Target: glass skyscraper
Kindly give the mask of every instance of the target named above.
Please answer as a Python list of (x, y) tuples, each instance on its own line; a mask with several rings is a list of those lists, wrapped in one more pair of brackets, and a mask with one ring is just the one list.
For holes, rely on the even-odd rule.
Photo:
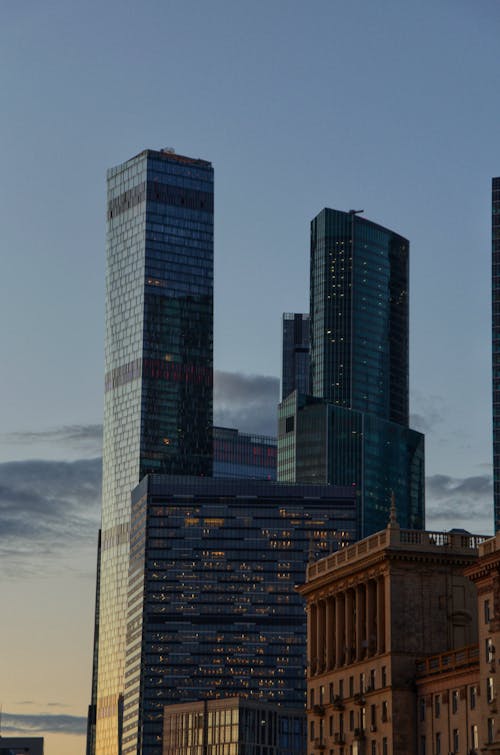
[(255, 434), (243, 433), (236, 429), (215, 426), (213, 430), (213, 476), (219, 478), (228, 478), (276, 480), (277, 460), (277, 438), (273, 437)]
[(122, 723), (121, 714), (123, 701), (131, 491), (147, 473), (212, 475), (213, 301), (213, 169), (209, 162), (162, 151), (146, 150), (107, 173), (107, 252), (106, 297), (105, 385), (102, 524), (99, 617), (98, 674), (96, 717), (96, 754), (118, 755)]
[(341, 548), (358, 537), (356, 502), (352, 488), (315, 485), (289, 485), (258, 480), (237, 480), (148, 475), (133, 492), (131, 536), (123, 736), (123, 755), (161, 755), (164, 705), (238, 695), (251, 699), (280, 703), (289, 708), (305, 706), (306, 618), (302, 601), (294, 586), (303, 582), (308, 561)]
[(301, 313), (284, 313), (282, 319), (282, 371), (281, 396), (283, 401), (292, 391), (297, 390), (302, 393), (309, 393), (310, 369), (310, 321), (309, 314)]
[(500, 177), (492, 178), (492, 359), (493, 381), (493, 472), (494, 489), (494, 518), (495, 532), (500, 531)]
[(408, 528), (424, 527), (424, 436), (409, 428), (409, 330), (408, 301), (409, 241), (392, 231), (358, 216), (354, 211), (344, 212), (325, 208), (312, 220), (310, 258), (311, 396), (294, 392), (281, 402), (278, 438), (278, 479), (287, 482), (328, 483), (354, 486), (360, 502), (361, 530), (363, 536), (384, 528), (388, 519), (392, 492), (396, 497), (399, 518)]

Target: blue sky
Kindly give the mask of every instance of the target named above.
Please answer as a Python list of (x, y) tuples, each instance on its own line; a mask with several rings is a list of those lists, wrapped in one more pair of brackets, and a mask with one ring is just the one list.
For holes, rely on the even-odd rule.
[(13, 614), (40, 627), (36, 640), (2, 627), (2, 648), (9, 647), (9, 690), (0, 682), (5, 725), (22, 726), (50, 732), (48, 755), (82, 753), (81, 721), (89, 695), (95, 537), (99, 516), (100, 427), (102, 418), (105, 218), (105, 170), (147, 147), (173, 147), (179, 152), (212, 160), (216, 177), (216, 275), (215, 344), (217, 419), (251, 430), (272, 430), (280, 364), (280, 313), (308, 309), (309, 220), (324, 207), (364, 208), (366, 217), (399, 231), (411, 241), (411, 396), (415, 427), (426, 431), (428, 527), (491, 531), (490, 266), (490, 181), (500, 173), (500, 7), (497, 0), (421, 0), (418, 4), (401, 0), (323, 0), (213, 1), (75, 2), (71, 0), (4, 2), (0, 4), (0, 72), (1, 120), (0, 223), (1, 235), (0, 315), (3, 359), (0, 364), (0, 560), (2, 601), (10, 600)]

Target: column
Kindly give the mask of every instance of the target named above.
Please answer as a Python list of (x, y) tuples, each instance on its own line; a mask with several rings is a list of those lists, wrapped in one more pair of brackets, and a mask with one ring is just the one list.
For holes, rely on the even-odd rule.
[(366, 629), (365, 592), (365, 586), (360, 584), (356, 588), (356, 660), (361, 661), (365, 655), (366, 641), (365, 643)]
[(319, 674), (325, 670), (325, 639), (326, 617), (326, 610), (325, 601), (321, 600), (318, 604), (317, 619), (317, 653), (318, 665), (317, 670)]
[(374, 580), (369, 580), (366, 585), (366, 630), (367, 652), (368, 657), (375, 654), (377, 634), (375, 609), (376, 603), (376, 586)]
[(336, 629), (335, 634), (336, 656), (336, 666), (337, 668), (341, 666), (345, 663), (345, 620), (344, 616), (345, 612), (345, 595), (341, 593), (335, 596), (335, 615)]
[(353, 589), (348, 589), (345, 594), (345, 637), (346, 657), (345, 661), (347, 665), (353, 662), (353, 646), (354, 636), (353, 638), (354, 630), (353, 624), (354, 604)]
[(335, 598), (331, 596), (327, 598), (326, 605), (326, 669), (329, 671), (335, 667), (336, 643), (335, 622)]
[(309, 625), (308, 627), (309, 649), (309, 654), (310, 674), (313, 675), (317, 673), (317, 604), (311, 603), (309, 607), (308, 618)]
[(383, 575), (377, 581), (377, 653), (381, 653), (385, 652), (385, 580)]

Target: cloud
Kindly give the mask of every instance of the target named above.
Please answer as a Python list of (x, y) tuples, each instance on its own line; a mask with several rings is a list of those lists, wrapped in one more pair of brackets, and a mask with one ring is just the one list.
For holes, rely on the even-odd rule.
[(37, 557), (55, 556), (80, 544), (95, 543), (99, 526), (101, 489), (101, 458), (73, 461), (40, 461), (36, 460), (0, 463), (0, 569), (2, 573), (19, 575), (20, 571), (32, 570)]
[(456, 527), (464, 526), (479, 534), (486, 533), (491, 529), (493, 513), (493, 487), (491, 475), (480, 475), (458, 478), (441, 474), (437, 474), (426, 478), (426, 504), (427, 526)]
[(437, 426), (442, 423), (446, 414), (446, 408), (444, 399), (440, 396), (428, 395), (425, 396), (418, 391), (412, 392), (411, 403), (417, 409), (410, 414), (410, 427), (423, 433), (428, 433), (436, 429)]
[(275, 377), (258, 375), (246, 375), (235, 373), (216, 371), (214, 382), (214, 423), (221, 426), (234, 427), (244, 432), (254, 433), (275, 436), (277, 432), (277, 407), (279, 400), (279, 379)]
[(26, 431), (5, 433), (0, 436), (2, 443), (21, 445), (52, 445), (61, 446), (82, 452), (89, 453), (95, 456), (100, 455), (102, 447), (102, 424), (74, 424), (72, 425), (65, 425), (40, 431)]
[(85, 717), (44, 713), (40, 714), (31, 714), (9, 713), (4, 712), (2, 715), (2, 732), (14, 732), (27, 735), (48, 733), (69, 734), (81, 735), (86, 733), (87, 721)]

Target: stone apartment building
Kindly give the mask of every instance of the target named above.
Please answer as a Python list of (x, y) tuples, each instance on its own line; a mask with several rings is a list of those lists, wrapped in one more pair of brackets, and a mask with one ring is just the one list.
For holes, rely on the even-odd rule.
[(445, 533), (400, 529), (393, 507), (388, 528), (308, 566), (305, 584), (298, 588), (307, 602), (308, 630), (308, 755), (448, 755), (452, 753), (500, 753), (499, 719), (496, 715), (496, 650), (500, 642), (500, 537), (488, 539), (460, 531)]

